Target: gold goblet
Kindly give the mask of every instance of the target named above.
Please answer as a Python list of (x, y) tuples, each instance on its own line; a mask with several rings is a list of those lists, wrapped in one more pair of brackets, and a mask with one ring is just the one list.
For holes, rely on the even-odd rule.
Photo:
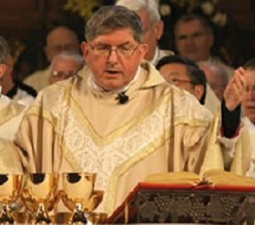
[(15, 218), (13, 205), (15, 205), (17, 200), (20, 195), (21, 186), (22, 182), (22, 175), (4, 174), (0, 174), (0, 201), (2, 208), (0, 215), (0, 223), (3, 224), (7, 223), (12, 224), (16, 221), (13, 219)]
[(72, 211), (71, 217), (69, 220), (70, 224), (79, 223), (86, 224), (88, 219), (88, 215), (101, 203), (103, 196), (103, 191), (94, 190), (94, 187), (96, 178), (96, 174), (90, 173), (64, 173), (63, 176), (63, 189), (60, 193), (63, 202), (68, 209)]
[(28, 174), (25, 186), (25, 188), (22, 192), (22, 198), (27, 208), (32, 216), (32, 221), (27, 221), (36, 224), (44, 223), (49, 224), (53, 222), (48, 213), (53, 209), (59, 198), (57, 194), (58, 182), (58, 174), (36, 173)]

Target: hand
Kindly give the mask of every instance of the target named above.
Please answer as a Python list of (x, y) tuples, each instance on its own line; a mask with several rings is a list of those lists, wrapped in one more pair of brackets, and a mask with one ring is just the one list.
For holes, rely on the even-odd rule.
[(235, 110), (238, 105), (240, 105), (244, 94), (245, 94), (246, 88), (245, 70), (241, 67), (240, 67), (234, 71), (234, 75), (233, 76), (229, 82), (224, 92), (223, 96), (225, 100), (225, 105), (228, 110), (231, 111)]

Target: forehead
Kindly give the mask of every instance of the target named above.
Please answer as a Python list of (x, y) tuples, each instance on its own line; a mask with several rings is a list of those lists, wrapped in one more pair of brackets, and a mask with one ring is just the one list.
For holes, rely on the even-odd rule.
[(164, 74), (162, 75), (167, 75), (168, 77), (172, 76), (179, 77), (188, 78), (188, 71), (186, 66), (180, 63), (170, 63), (172, 64), (167, 64), (161, 67), (160, 69), (160, 73)]
[(53, 62), (52, 68), (56, 69), (60, 68), (64, 69), (63, 68), (69, 69), (68, 68), (72, 67), (76, 67), (78, 66), (76, 62), (75, 61), (75, 60), (67, 58), (62, 58), (58, 57), (60, 58), (56, 58)]
[(103, 34), (99, 35), (93, 40), (91, 42), (98, 44), (102, 43), (103, 44), (116, 45), (124, 43), (130, 43), (137, 42), (134, 40), (133, 31), (132, 32), (131, 28), (123, 28), (116, 30), (107, 32)]
[(184, 21), (179, 23), (177, 27), (177, 33), (192, 33), (200, 31), (203, 31), (204, 29), (201, 23), (197, 20), (193, 20), (191, 21)]
[(58, 29), (60, 30), (53, 31), (47, 38), (47, 45), (50, 45), (57, 44), (61, 45), (61, 43), (78, 43), (78, 39), (76, 38), (75, 34), (70, 31), (63, 29)]

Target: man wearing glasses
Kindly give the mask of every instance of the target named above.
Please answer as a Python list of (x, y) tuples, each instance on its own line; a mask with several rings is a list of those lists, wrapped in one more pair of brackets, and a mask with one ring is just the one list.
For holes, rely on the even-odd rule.
[(198, 65), (194, 62), (185, 57), (174, 55), (172, 56), (166, 56), (161, 59), (156, 66), (156, 67), (160, 72), (163, 77), (170, 83), (182, 89), (187, 91), (193, 95), (198, 99), (200, 103), (204, 105), (214, 114), (218, 110), (220, 103), (213, 91), (208, 84), (205, 75), (203, 71), (199, 69)]
[[(20, 154), (24, 166), (28, 172), (55, 172), (59, 173), (79, 171), (92, 172), (97, 174), (95, 189), (104, 191), (104, 198), (97, 210), (111, 214), (116, 207), (120, 205), (137, 183), (151, 173), (173, 171), (188, 171), (199, 172), (208, 145), (209, 131), (212, 117), (210, 113), (192, 97), (167, 84), (157, 70), (148, 62), (143, 60), (148, 47), (143, 42), (143, 31), (141, 22), (136, 13), (121, 6), (105, 6), (97, 11), (86, 24), (86, 40), (81, 46), (87, 66), (76, 76), (61, 82), (61, 85), (52, 85), (41, 91), (26, 115), (16, 136), (15, 142), (21, 150)], [(233, 111), (240, 102), (232, 87), (226, 102), (229, 110)], [(246, 84), (241, 75), (235, 85), (241, 88)], [(223, 141), (222, 146), (226, 148)]]
[(83, 57), (79, 54), (74, 52), (68, 51), (64, 51), (54, 57), (51, 63), (50, 68), (50, 73), (49, 84), (53, 84), (57, 82), (62, 80), (67, 79), (78, 73), (79, 70), (83, 67), (84, 63)]

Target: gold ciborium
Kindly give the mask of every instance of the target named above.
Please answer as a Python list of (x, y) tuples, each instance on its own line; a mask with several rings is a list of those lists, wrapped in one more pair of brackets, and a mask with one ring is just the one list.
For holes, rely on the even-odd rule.
[(72, 213), (69, 219), (69, 223), (74, 224), (76, 223), (87, 224), (90, 213), (101, 203), (103, 196), (103, 191), (94, 190), (94, 187), (96, 178), (96, 174), (90, 173), (65, 173), (62, 178), (63, 182), (63, 189), (60, 193), (62, 200), (65, 205)]
[(0, 199), (1, 207), (0, 220), (0, 224), (8, 224), (6, 223), (13, 224), (15, 221), (14, 209), (17, 207), (13, 207), (18, 199), (20, 193), (22, 181), (22, 175), (4, 174), (0, 174)]
[(58, 174), (36, 173), (28, 174), (24, 189), (22, 192), (22, 198), (26, 207), (28, 210), (28, 218), (32, 217), (32, 219), (28, 219), (27, 223), (40, 224), (44, 223), (48, 224), (53, 223), (52, 219), (50, 218), (48, 213), (52, 210), (59, 199), (57, 194), (58, 182)]

